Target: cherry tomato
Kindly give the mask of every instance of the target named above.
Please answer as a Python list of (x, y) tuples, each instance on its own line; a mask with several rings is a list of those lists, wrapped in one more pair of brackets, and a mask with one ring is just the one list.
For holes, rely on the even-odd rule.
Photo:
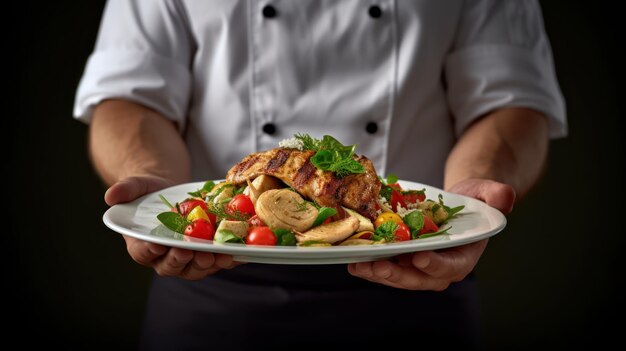
[[(207, 205), (203, 200), (191, 198), (179, 203), (179, 207), (181, 212), (180, 214), (183, 216), (187, 216), (195, 207), (200, 206), (206, 211), (207, 209)], [(173, 211), (176, 212), (176, 208), (174, 208)]]
[(242, 194), (237, 194), (232, 198), (228, 204), (226, 209), (228, 213), (233, 214), (238, 212), (249, 218), (256, 214), (254, 207), (254, 205), (248, 195)]
[(426, 198), (425, 194), (421, 193), (411, 192), (412, 193), (403, 194), (403, 199), (405, 203), (414, 203), (423, 202)]
[(403, 208), (407, 207), (405, 202), (404, 201), (403, 197), (400, 192), (396, 190), (392, 190), (391, 197), (391, 205), (394, 212), (398, 211), (397, 210), (398, 205), (402, 206)]
[(249, 229), (248, 234), (245, 239), (245, 243), (249, 245), (265, 245), (272, 246), (276, 245), (277, 239), (275, 235), (269, 227), (265, 226), (258, 227), (253, 227)]
[(374, 223), (374, 227), (377, 228), (384, 223), (388, 221), (392, 221), (398, 223), (398, 224), (403, 223), (403, 221), (401, 217), (397, 214), (392, 212), (384, 212), (378, 216), (375, 220)]
[(199, 238), (209, 240), (213, 240), (215, 233), (215, 229), (212, 223), (203, 218), (199, 218), (195, 220), (185, 228), (184, 234), (191, 237)]
[(327, 224), (331, 222), (332, 222), (332, 215), (331, 217), (327, 217), (321, 224)]
[(439, 228), (433, 221), (430, 217), (426, 216), (424, 216), (424, 224), (418, 235), (422, 235), (423, 234), (436, 232), (440, 229)]
[(259, 215), (255, 215), (248, 219), (248, 222), (249, 226), (254, 227), (262, 226), (266, 226), (266, 224), (257, 216)]
[(395, 239), (397, 241), (404, 241), (411, 240), (411, 232), (407, 225), (403, 223), (398, 223), (398, 227), (394, 233)]

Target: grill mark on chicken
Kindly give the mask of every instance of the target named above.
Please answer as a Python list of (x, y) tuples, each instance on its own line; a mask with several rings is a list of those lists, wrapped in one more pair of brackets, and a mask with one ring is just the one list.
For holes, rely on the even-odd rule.
[(306, 162), (297, 172), (295, 177), (294, 177), (292, 186), (296, 189), (300, 188), (312, 177), (316, 170), (316, 167), (311, 163), (309, 158)]
[(381, 184), (371, 161), (362, 155), (354, 158), (364, 166), (365, 172), (360, 174), (353, 174), (340, 178), (336, 177), (334, 172), (318, 170), (309, 160), (316, 153), (310, 150), (302, 151), (291, 149), (277, 148), (270, 150), (248, 155), (241, 162), (230, 169), (226, 176), (226, 180), (235, 184), (245, 183), (247, 179), (252, 180), (262, 174), (271, 175), (281, 180), (305, 197), (322, 206), (335, 208), (338, 212), (337, 218), (343, 218), (346, 214), (341, 205), (356, 211), (372, 220), (376, 218), (377, 204)]
[(259, 158), (259, 154), (253, 154), (248, 156), (247, 160), (245, 159), (241, 162), (236, 165), (231, 170), (235, 172), (235, 177), (237, 178), (241, 177), (243, 173), (247, 171), (250, 167), (256, 164)]
[(265, 168), (265, 170), (269, 172), (273, 172), (284, 164), (288, 158), (290, 153), (285, 149), (281, 149), (277, 151), (276, 155), (272, 158), (270, 160)]

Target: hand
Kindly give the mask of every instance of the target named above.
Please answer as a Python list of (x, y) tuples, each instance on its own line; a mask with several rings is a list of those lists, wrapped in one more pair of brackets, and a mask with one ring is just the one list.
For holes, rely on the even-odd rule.
[[(488, 239), (456, 247), (434, 251), (424, 251), (399, 256), (391, 260), (355, 263), (348, 265), (349, 274), (374, 282), (397, 288), (412, 290), (428, 290), (443, 291), (452, 283), (463, 280), (474, 268), (487, 245)], [(515, 199), (515, 191), (511, 186), (490, 180), (478, 179), (468, 179), (458, 183), (449, 189), (449, 191), (478, 199), (506, 214), (511, 212)]]
[[(160, 276), (176, 276), (191, 280), (198, 280), (215, 273), (221, 269), (230, 269), (242, 263), (233, 261), (232, 256), (177, 248), (172, 248), (140, 240), (124, 235), (128, 252), (132, 259), (138, 263), (153, 268)], [(111, 206), (119, 203), (128, 202), (148, 193), (174, 185), (170, 180), (153, 176), (139, 176), (122, 179), (110, 187), (105, 194), (105, 202)]]

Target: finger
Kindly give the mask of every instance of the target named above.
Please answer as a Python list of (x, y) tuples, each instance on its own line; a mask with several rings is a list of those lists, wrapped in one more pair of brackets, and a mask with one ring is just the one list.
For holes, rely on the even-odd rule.
[(175, 248), (170, 248), (166, 255), (159, 259), (154, 262), (153, 267), (158, 274), (162, 276), (177, 276), (181, 274), (186, 267), (188, 263), (192, 260), (194, 255), (193, 251), (185, 249)]
[(152, 266), (154, 260), (155, 260), (162, 256), (167, 252), (167, 248), (164, 246), (152, 243), (147, 242), (130, 237), (124, 236), (125, 241), (126, 239), (127, 250), (132, 259), (138, 263), (145, 266)]
[(111, 186), (105, 193), (105, 202), (110, 206), (120, 203), (128, 202), (134, 200), (139, 197), (146, 194), (166, 187), (172, 185), (172, 183), (163, 178), (151, 176), (138, 176), (136, 177), (130, 177), (122, 179)]
[(372, 277), (373, 276), (371, 262), (357, 262), (359, 263), (354, 263), (349, 265), (348, 269), (350, 274), (361, 278), (368, 279)]
[(436, 278), (430, 276), (413, 267), (402, 266), (398, 264), (388, 261), (379, 261), (373, 263), (373, 279), (382, 284), (393, 287), (411, 290), (430, 290), (441, 291), (446, 289), (449, 285), (450, 281)]
[(201, 279), (218, 271), (220, 269), (215, 266), (215, 257), (212, 253), (196, 251), (193, 258), (189, 264), (188, 263), (181, 275), (184, 278), (192, 280), (197, 280)]
[(485, 187), (483, 196), (485, 203), (499, 210), (504, 214), (508, 214), (512, 212), (513, 206), (515, 202), (516, 197), (516, 193), (513, 187), (507, 184), (496, 182), (492, 182), (485, 184)]
[(215, 266), (221, 269), (229, 269), (233, 268), (242, 264), (245, 264), (242, 262), (234, 261), (233, 257), (232, 255), (220, 254), (215, 254)]
[(456, 184), (449, 188), (449, 191), (478, 199), (499, 210), (506, 215), (511, 212), (516, 198), (516, 193), (514, 188), (510, 185), (490, 180), (473, 178), (475, 179), (466, 179)]
[[(357, 263), (353, 263), (348, 266), (348, 272), (356, 277), (364, 279), (374, 283), (384, 284), (386, 280), (382, 277), (378, 276), (374, 274), (374, 262), (359, 262)], [(389, 283), (385, 285), (390, 285)]]
[(445, 279), (452, 281), (459, 281), (465, 278), (473, 269), (477, 263), (479, 258), (487, 245), (487, 240), (481, 240), (481, 241), (438, 252), (432, 251), (425, 251), (417, 252), (413, 255), (412, 262), (413, 266), (422, 272), (434, 278)]

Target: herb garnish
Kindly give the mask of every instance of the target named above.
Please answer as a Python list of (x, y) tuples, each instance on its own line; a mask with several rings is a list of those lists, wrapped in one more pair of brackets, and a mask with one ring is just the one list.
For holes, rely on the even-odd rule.
[(382, 224), (376, 229), (374, 234), (371, 239), (375, 241), (383, 240), (386, 242), (393, 242), (395, 238), (395, 232), (398, 228), (398, 224), (393, 221), (387, 221)]
[(364, 173), (365, 169), (360, 163), (353, 158), (356, 146), (356, 144), (347, 146), (342, 144), (332, 136), (325, 134), (321, 140), (314, 138), (307, 134), (297, 134), (293, 136), (301, 142), (304, 150), (312, 150), (317, 152), (311, 159), (311, 163), (319, 169), (333, 172), (339, 177), (343, 177), (352, 174)]
[(202, 188), (201, 188), (194, 192), (188, 192), (188, 194), (194, 197), (203, 198), (215, 187), (215, 183), (213, 181), (209, 180), (210, 181), (205, 182)]

